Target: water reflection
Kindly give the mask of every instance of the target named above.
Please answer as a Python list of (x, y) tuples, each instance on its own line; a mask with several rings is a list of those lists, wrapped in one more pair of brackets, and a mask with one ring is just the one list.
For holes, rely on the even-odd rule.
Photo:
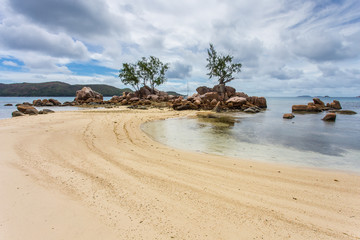
[[(218, 154), (222, 154), (257, 160), (293, 163), (300, 165), (328, 167), (360, 169), (360, 115), (340, 115), (334, 124), (321, 121), (325, 113), (304, 115), (298, 113), (293, 120), (282, 120), (284, 100), (280, 100), (280, 107), (270, 102), (269, 106), (273, 106), (268, 111), (254, 115), (242, 113), (236, 113), (217, 115), (203, 115), (188, 119), (173, 119), (145, 125), (144, 130), (156, 140), (177, 148)], [(344, 104), (347, 109), (351, 108)]]

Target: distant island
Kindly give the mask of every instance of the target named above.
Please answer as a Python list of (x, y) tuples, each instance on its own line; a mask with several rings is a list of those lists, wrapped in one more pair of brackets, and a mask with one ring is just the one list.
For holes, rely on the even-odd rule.
[(296, 96), (299, 97), (312, 97), (309, 95), (302, 95), (300, 96)]
[(117, 88), (109, 85), (101, 84), (71, 85), (63, 82), (57, 81), (52, 82), (36, 83), (25, 83), (4, 84), (0, 83), (0, 96), (18, 96), (16, 97), (25, 96), (31, 97), (33, 96), (40, 97), (51, 96), (55, 97), (64, 96), (75, 96), (77, 90), (79, 90), (86, 86), (90, 87), (94, 90), (101, 93), (104, 96), (122, 95), (123, 92), (132, 92), (132, 90), (128, 88), (122, 89)]

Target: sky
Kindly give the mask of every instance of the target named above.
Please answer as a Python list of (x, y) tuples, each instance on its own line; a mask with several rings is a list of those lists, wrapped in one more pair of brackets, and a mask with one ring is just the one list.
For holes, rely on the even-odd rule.
[(198, 86), (214, 86), (218, 79), (208, 79), (206, 66), (207, 50), (212, 42), (218, 53), (234, 55), (234, 61), (242, 63), (242, 70), (229, 85), (252, 96), (297, 96), (301, 95), (322, 96), (360, 96), (360, 1), (355, 0), (204, 0), (66, 0), (0, 0), (0, 83), (38, 82), (61, 81), (71, 84), (107, 84), (122, 88), (126, 86), (121, 83), (118, 75), (123, 63), (134, 63), (142, 57), (156, 56), (163, 62), (171, 64), (167, 75), (168, 81), (158, 89), (192, 94)]

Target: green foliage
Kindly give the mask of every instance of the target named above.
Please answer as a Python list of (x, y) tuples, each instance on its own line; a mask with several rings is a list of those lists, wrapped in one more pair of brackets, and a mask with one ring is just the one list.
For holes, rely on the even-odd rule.
[(208, 63), (206, 67), (208, 68), (209, 72), (207, 75), (209, 75), (209, 78), (216, 77), (218, 77), (218, 80), (219, 84), (224, 84), (229, 82), (235, 79), (232, 74), (236, 73), (241, 72), (242, 63), (232, 63), (233, 59), (233, 56), (229, 55), (224, 56), (222, 55), (218, 55), (213, 45), (214, 44), (210, 44), (210, 49), (207, 50), (208, 54), (208, 58), (207, 59)]
[(0, 96), (26, 96), (47, 97), (70, 96), (75, 96), (77, 90), (79, 90), (86, 86), (91, 88), (96, 91), (106, 96), (122, 95), (123, 91), (131, 91), (129, 88), (121, 89), (111, 86), (103, 84), (98, 84), (76, 85), (71, 85), (63, 82), (55, 81), (56, 82), (32, 83), (26, 83), (4, 84), (0, 84)]
[(166, 80), (165, 74), (169, 67), (169, 64), (165, 64), (161, 62), (158, 58), (151, 56), (148, 59), (144, 57), (135, 64), (124, 63), (119, 75), (120, 78), (123, 83), (132, 85), (136, 90), (139, 90), (139, 86), (140, 82), (144, 87), (150, 85), (152, 92), (154, 92), (155, 87), (163, 84)]
[(131, 85), (135, 90), (139, 90), (139, 74), (138, 65), (136, 64), (123, 63), (123, 67), (120, 71), (119, 77), (124, 84), (127, 85)]

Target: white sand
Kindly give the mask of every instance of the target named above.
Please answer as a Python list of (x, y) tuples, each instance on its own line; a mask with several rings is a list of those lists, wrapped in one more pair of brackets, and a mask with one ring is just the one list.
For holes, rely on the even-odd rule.
[(317, 170), (254, 162), (245, 160), (176, 150), (155, 142), (139, 129), (144, 121), (187, 115), (191, 113), (155, 109), (151, 110), (111, 110), (64, 112), (47, 115), (31, 116), (0, 120), (0, 239), (360, 239), (360, 175), (351, 173)]

